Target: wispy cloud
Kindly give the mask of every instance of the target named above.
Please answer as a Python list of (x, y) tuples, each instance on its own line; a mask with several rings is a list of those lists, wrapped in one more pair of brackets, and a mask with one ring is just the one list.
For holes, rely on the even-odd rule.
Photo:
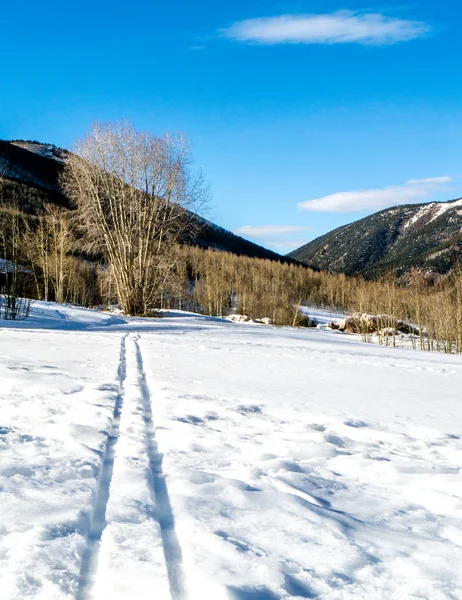
[(343, 10), (332, 13), (322, 14), (288, 15), (242, 20), (221, 31), (224, 36), (237, 41), (264, 44), (323, 44), (356, 43), (375, 45), (393, 44), (414, 39), (422, 36), (430, 31), (430, 26), (422, 21), (405, 20), (386, 16), (379, 13), (360, 13), (347, 10)]
[[(304, 245), (308, 240), (299, 238), (300, 233), (311, 231), (311, 227), (278, 225), (272, 225), (252, 226), (246, 225), (234, 230), (234, 233), (243, 237), (253, 239), (263, 246), (267, 247), (279, 252), (283, 251), (286, 252)], [(296, 240), (293, 236), (293, 234), (299, 234)]]
[(297, 226), (281, 226), (277, 225), (263, 226), (250, 226), (246, 225), (234, 230), (234, 233), (238, 235), (252, 237), (256, 238), (272, 236), (279, 236), (292, 233), (311, 230), (310, 228)]
[(376, 189), (341, 192), (315, 199), (301, 202), (297, 205), (301, 210), (310, 211), (339, 212), (372, 211), (378, 210), (392, 206), (421, 202), (431, 194), (436, 191), (448, 190), (447, 185), (452, 182), (452, 178), (447, 176), (433, 178), (413, 179), (399, 186), (392, 186), (380, 189)]
[(271, 240), (267, 241), (265, 245), (274, 250), (279, 252), (280, 251), (288, 252), (289, 251), (301, 247), (307, 243), (307, 239), (292, 239), (288, 240), (278, 240), (280, 241)]

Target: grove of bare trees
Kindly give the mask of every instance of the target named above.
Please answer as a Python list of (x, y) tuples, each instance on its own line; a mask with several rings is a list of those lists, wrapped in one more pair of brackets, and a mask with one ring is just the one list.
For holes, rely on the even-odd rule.
[[(300, 313), (299, 306), (316, 305), (342, 312), (379, 315), (385, 330), (393, 330), (398, 319), (413, 324), (418, 334), (413, 337), (413, 346), (424, 350), (462, 353), (462, 272), (458, 267), (445, 277), (428, 277), (418, 270), (400, 284), (393, 273), (376, 281), (317, 271), (298, 265), (237, 255), (190, 245), (198, 222), (193, 213), (208, 196), (201, 175), (193, 172), (189, 144), (183, 135), (158, 137), (138, 132), (127, 122), (105, 125), (96, 125), (67, 158), (62, 183), (73, 203), (71, 207), (56, 206), (38, 188), (24, 198), (27, 188), (20, 183), (0, 176), (0, 318), (14, 319), (27, 316), (31, 298), (69, 302), (91, 307), (118, 304), (128, 315), (152, 315), (156, 309), (167, 308), (183, 309), (218, 316), (240, 313), (254, 319), (268, 319), (275, 325), (306, 325), (310, 322)], [(379, 342), (394, 344), (396, 340), (385, 333)], [(366, 328), (362, 337), (368, 341), (371, 332)]]
[(24, 284), (24, 269), (21, 265), (20, 256), (21, 258), (23, 223), (23, 216), (17, 205), (15, 197), (11, 203), (3, 204), (3, 190), (4, 182), (2, 165), (0, 165), (0, 290), (0, 318), (10, 320), (27, 317), (30, 309), (30, 300), (26, 298), (27, 290)]
[(187, 237), (194, 223), (190, 210), (196, 210), (206, 200), (207, 191), (201, 175), (193, 173), (189, 142), (183, 135), (165, 135), (161, 137), (138, 131), (127, 121), (102, 125), (95, 124), (89, 134), (76, 145), (75, 153), (69, 154), (62, 181), (64, 189), (75, 205), (75, 215), (84, 247), (88, 252), (101, 254), (111, 272), (109, 276), (114, 284), (118, 301), (127, 314), (148, 315), (153, 307), (156, 296), (169, 279), (176, 257), (175, 247)]
[[(405, 285), (399, 285), (391, 274), (376, 281), (367, 281), (361, 278), (317, 271), (301, 266), (284, 264), (273, 261), (236, 256), (228, 253), (183, 246), (176, 271), (177, 283), (158, 300), (159, 305), (169, 308), (178, 308), (212, 315), (223, 316), (235, 312), (246, 315), (254, 319), (270, 318), (274, 325), (294, 325), (305, 324), (299, 318), (298, 309), (299, 305), (325, 307), (337, 312), (382, 315), (384, 328), (393, 329), (392, 325), (399, 319), (416, 325), (419, 334), (412, 339), (414, 347), (423, 350), (462, 353), (462, 270), (457, 269), (448, 276), (435, 281), (429, 280), (423, 272), (416, 271)], [(395, 345), (395, 333), (378, 339), (382, 343)], [(362, 339), (368, 341), (370, 332), (366, 330)]]

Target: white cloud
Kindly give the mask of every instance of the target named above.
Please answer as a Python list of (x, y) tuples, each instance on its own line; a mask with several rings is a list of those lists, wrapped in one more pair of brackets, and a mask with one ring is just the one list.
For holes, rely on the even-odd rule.
[(236, 235), (247, 236), (257, 238), (271, 236), (277, 236), (304, 231), (309, 231), (311, 228), (296, 226), (280, 226), (276, 225), (268, 226), (251, 226), (245, 225), (233, 231)]
[(236, 22), (221, 32), (224, 36), (238, 41), (265, 44), (319, 44), (358, 43), (374, 45), (392, 44), (417, 38), (429, 32), (430, 28), (425, 22), (399, 19), (385, 16), (379, 13), (359, 13), (347, 10), (343, 10), (328, 14), (287, 15), (272, 17), (249, 19)]
[(276, 251), (284, 250), (285, 251), (289, 251), (293, 249), (299, 248), (307, 243), (307, 239), (298, 239), (294, 240), (290, 240), (270, 241), (266, 242), (266, 245)]
[(409, 180), (405, 184), (398, 186), (392, 186), (381, 189), (362, 190), (337, 193), (319, 198), (302, 202), (297, 205), (301, 210), (310, 211), (339, 212), (370, 211), (374, 211), (393, 206), (421, 202), (433, 192), (447, 190), (446, 184), (451, 183), (452, 178), (448, 176), (441, 177)]
[(235, 234), (255, 240), (259, 244), (265, 247), (270, 248), (278, 252), (287, 252), (306, 244), (307, 239), (299, 239), (299, 234), (295, 240), (294, 235), (303, 232), (307, 232), (313, 229), (309, 227), (299, 226), (273, 225), (252, 226), (246, 225), (234, 230)]
[(448, 176), (442, 176), (440, 177), (431, 178), (417, 179), (413, 179), (406, 182), (409, 185), (424, 185), (437, 186), (440, 184), (452, 183), (452, 178)]

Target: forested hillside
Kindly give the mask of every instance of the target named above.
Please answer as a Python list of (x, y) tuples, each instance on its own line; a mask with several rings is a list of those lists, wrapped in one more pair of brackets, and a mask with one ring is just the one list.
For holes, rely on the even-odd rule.
[[(315, 270), (294, 260), (282, 261), (280, 257), (205, 221), (192, 243), (187, 244), (178, 223), (191, 216), (180, 203), (176, 208), (167, 201), (129, 185), (125, 181), (74, 155), (65, 160), (75, 171), (77, 188), (67, 172), (66, 195), (61, 190), (58, 183), (65, 153), (50, 146), (27, 142), (28, 149), (3, 143), (0, 220), (0, 254), (4, 267), (0, 280), (4, 318), (14, 319), (27, 314), (28, 305), (21, 305), (21, 298), (53, 300), (92, 307), (118, 305), (127, 314), (153, 316), (157, 308), (178, 308), (211, 315), (225, 316), (235, 312), (276, 325), (311, 325), (310, 320), (299, 310), (302, 305), (323, 305), (336, 310), (387, 315), (391, 322), (398, 319), (417, 324), (419, 346), (423, 349), (462, 353), (462, 275), (458, 268), (441, 267), (445, 277), (430, 281), (422, 271), (414, 270), (400, 286), (392, 273), (373, 282), (350, 274), (358, 272), (371, 278), (394, 264), (402, 270), (417, 263), (425, 251), (417, 252), (414, 248), (429, 248), (439, 240), (439, 250), (433, 249), (434, 259), (458, 252), (461, 201), (396, 208), (388, 210), (338, 230), (307, 246), (318, 247), (319, 265), (349, 274)], [(111, 190), (103, 189), (91, 219), (87, 202), (94, 202), (86, 191), (81, 197), (82, 174), (99, 181), (102, 177)], [(148, 240), (146, 235), (152, 227), (160, 229)], [(128, 151), (123, 160), (132, 161), (132, 153)], [(70, 203), (71, 193), (80, 204)], [(161, 139), (167, 150), (170, 139)], [(104, 209), (99, 213), (98, 202), (104, 203)], [(168, 176), (177, 170), (169, 167)], [(142, 300), (137, 303), (137, 289)]]
[(288, 256), (319, 268), (351, 275), (360, 275), (370, 278), (375, 278), (386, 272), (394, 272), (399, 276), (415, 269), (445, 274), (452, 270), (462, 257), (462, 199), (439, 203), (415, 204), (390, 208), (379, 212), (328, 233), (291, 252)]
[[(35, 141), (25, 141), (19, 140), (10, 142), (0, 140), (0, 176), (4, 177), (4, 181), (1, 198), (3, 202), (15, 202), (21, 210), (29, 214), (37, 215), (42, 211), (45, 204), (51, 204), (70, 209), (70, 199), (62, 192), (59, 182), (59, 177), (62, 172), (64, 162), (67, 152), (53, 145), (40, 143)], [(193, 244), (201, 247), (227, 251), (239, 255), (275, 260), (294, 264), (296, 260), (282, 256), (270, 250), (243, 238), (205, 219), (198, 217), (198, 234), (188, 241)]]

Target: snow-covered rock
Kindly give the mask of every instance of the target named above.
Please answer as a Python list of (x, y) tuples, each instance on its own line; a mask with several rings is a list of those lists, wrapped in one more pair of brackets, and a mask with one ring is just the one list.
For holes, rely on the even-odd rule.
[(412, 325), (387, 314), (375, 315), (364, 313), (354, 313), (354, 314), (339, 321), (333, 321), (328, 324), (329, 329), (342, 331), (348, 333), (366, 333), (370, 334), (379, 332), (385, 330), (395, 330), (400, 333), (413, 334), (417, 335), (419, 333), (417, 328)]
[(225, 317), (225, 319), (237, 323), (256, 323), (260, 324), (269, 325), (272, 323), (271, 319), (267, 317), (256, 319), (251, 319), (246, 315), (236, 314), (232, 314)]

